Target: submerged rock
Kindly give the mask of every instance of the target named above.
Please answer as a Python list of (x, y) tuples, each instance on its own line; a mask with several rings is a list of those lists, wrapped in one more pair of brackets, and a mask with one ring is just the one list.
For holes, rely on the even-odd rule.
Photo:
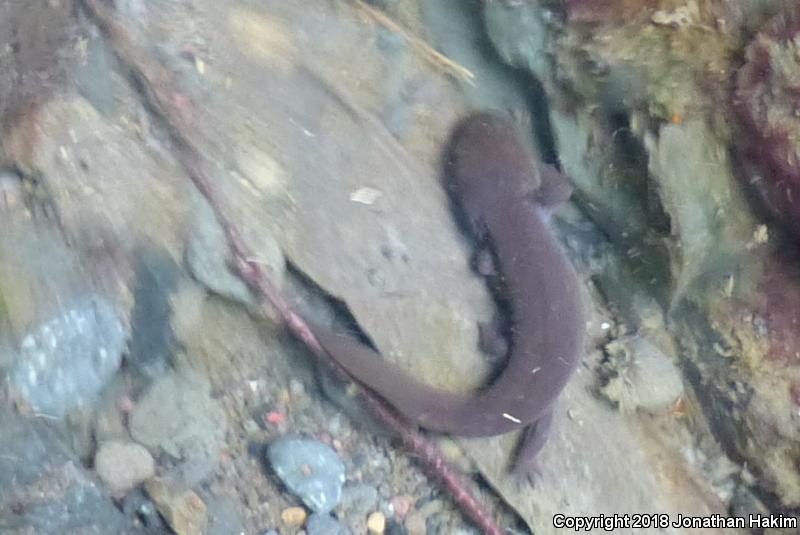
[(285, 485), (316, 513), (324, 514), (329, 512), (340, 503), (342, 495), (342, 486), (345, 480), (345, 468), (343, 463), (331, 448), (318, 441), (293, 437), (279, 439), (268, 447), (267, 459), (275, 472)]
[(95, 468), (101, 478), (115, 495), (123, 494), (155, 474), (155, 463), (153, 458), (143, 446), (132, 442), (110, 441), (101, 445), (95, 458)]
[(94, 293), (79, 298), (66, 306), (60, 313), (41, 323), (22, 338), (16, 363), (9, 375), (9, 382), (17, 394), (29, 404), (33, 410), (53, 416), (60, 417), (72, 409), (90, 404), (119, 368), (126, 339), (126, 333), (121, 320), (111, 304), (104, 298)]
[(0, 452), (0, 489), (0, 533), (39, 533), (44, 534), (79, 533), (89, 535), (115, 533), (130, 535), (148, 533), (154, 535), (158, 531), (149, 531), (137, 524), (133, 514), (123, 513), (83, 467), (78, 459), (63, 440), (61, 434), (44, 419), (23, 417), (16, 413), (0, 409)]
[(618, 405), (622, 412), (632, 412), (637, 409), (655, 412), (669, 410), (683, 394), (683, 384), (680, 371), (667, 354), (646, 338), (636, 336), (612, 341), (606, 345), (607, 360), (601, 370), (604, 380), (600, 392), (611, 401)]
[(209, 381), (204, 377), (196, 374), (181, 375), (172, 371), (155, 381), (139, 402), (130, 416), (130, 433), (135, 440), (154, 451), (162, 451), (174, 458), (176, 462), (169, 475), (187, 487), (191, 487), (208, 478), (217, 466), (221, 449), (225, 443), (227, 424), (225, 413), (220, 403), (211, 397)]
[[(215, 214), (208, 202), (198, 194), (194, 196), (193, 222), (185, 253), (186, 261), (193, 276), (210, 290), (224, 297), (255, 307), (257, 302), (244, 282), (229, 267), (229, 260), (230, 253), (224, 229), (220, 226)], [(278, 287), (282, 285), (285, 272), (285, 260), (276, 239), (268, 232), (255, 226), (245, 226), (243, 232), (245, 241), (258, 257), (258, 261), (265, 269), (271, 283)]]

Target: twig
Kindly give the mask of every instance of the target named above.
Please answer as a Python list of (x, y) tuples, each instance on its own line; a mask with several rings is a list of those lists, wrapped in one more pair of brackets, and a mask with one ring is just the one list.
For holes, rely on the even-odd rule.
[(429, 44), (412, 34), (390, 18), (384, 13), (368, 4), (362, 0), (353, 0), (356, 6), (365, 13), (387, 29), (403, 38), (406, 41), (425, 59), (437, 67), (442, 68), (450, 75), (466, 81), (472, 85), (474, 82), (474, 73), (451, 59), (432, 48)]
[[(198, 149), (187, 127), (186, 111), (176, 104), (173, 80), (171, 74), (150, 58), (144, 50), (136, 44), (124, 27), (100, 0), (82, 0), (88, 14), (104, 32), (119, 59), (140, 87), (146, 103), (165, 125), (175, 146), (178, 158), (194, 185), (208, 201), (225, 232), (236, 272), (247, 283), (259, 300), (260, 308), (265, 316), (283, 323), (291, 333), (308, 347), (320, 363), (328, 367), (341, 381), (353, 382), (347, 373), (328, 356), (303, 318), (294, 311), (270, 281), (243, 240), (236, 226), (228, 219), (212, 186), (208, 162)], [(414, 429), (389, 406), (369, 390), (357, 387), (357, 397), (384, 425), (398, 436), (406, 448), (420, 459), (431, 475), (439, 479), (466, 516), (488, 535), (500, 535), (504, 533), (485, 506), (476, 500), (472, 493), (472, 484), (455, 471), (444, 459), (439, 448)]]

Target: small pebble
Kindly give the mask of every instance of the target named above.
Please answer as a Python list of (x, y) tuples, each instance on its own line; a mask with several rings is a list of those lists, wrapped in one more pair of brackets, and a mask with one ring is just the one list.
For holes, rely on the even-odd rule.
[(293, 437), (285, 437), (277, 440), (268, 447), (267, 460), (277, 475), (290, 491), (299, 497), (312, 511), (323, 514), (330, 512), (341, 500), (343, 484), (345, 480), (345, 468), (343, 463), (330, 447), (318, 441)]
[(20, 203), (23, 194), (22, 179), (17, 173), (7, 169), (0, 170), (0, 211), (11, 208)]
[(387, 523), (386, 535), (408, 535), (408, 532), (404, 526), (404, 525), (393, 519), (389, 519)]
[(133, 442), (109, 441), (101, 445), (95, 457), (95, 468), (99, 476), (115, 495), (121, 495), (155, 474), (155, 463), (153, 458), (146, 448)]
[(328, 431), (335, 436), (340, 434), (342, 430), (343, 425), (342, 418), (341, 414), (337, 414), (330, 418), (330, 419), (327, 423), (328, 427)]
[(301, 396), (305, 394), (305, 388), (304, 384), (300, 381), (296, 379), (291, 379), (290, 381), (289, 388), (291, 395), (295, 397)]
[(381, 535), (384, 533), (386, 526), (386, 519), (383, 513), (379, 511), (370, 514), (367, 519), (367, 527), (370, 533), (373, 533), (377, 535)]
[(430, 517), (440, 512), (444, 509), (444, 503), (440, 500), (434, 499), (421, 506), (418, 510), (411, 512), (406, 519), (405, 524), (406, 527), (410, 533), (427, 533), (427, 522)]
[(412, 504), (412, 498), (406, 495), (399, 495), (391, 498), (390, 502), (395, 514), (399, 518), (404, 518), (410, 509)]
[(307, 514), (304, 508), (297, 506), (284, 509), (281, 513), (281, 519), (284, 524), (291, 527), (298, 527), (304, 524), (308, 515)]
[(159, 533), (167, 531), (168, 529), (164, 520), (158, 512), (155, 504), (145, 493), (143, 489), (139, 488), (127, 493), (121, 501), (120, 505), (123, 513), (127, 516), (132, 518), (135, 517), (142, 524), (151, 531), (155, 533)]
[(344, 487), (341, 501), (336, 510), (338, 518), (352, 516), (366, 516), (368, 512), (376, 508), (378, 499), (378, 492), (374, 487), (361, 483), (356, 484), (351, 484)]
[(305, 527), (307, 535), (352, 535), (351, 531), (331, 516), (326, 514), (311, 514)]
[(284, 413), (277, 411), (269, 411), (264, 417), (265, 422), (274, 425), (278, 425), (284, 423), (286, 420), (286, 416)]
[(195, 493), (191, 490), (184, 490), (172, 487), (167, 481), (153, 477), (145, 483), (145, 488), (149, 496), (155, 503), (158, 510), (174, 532), (178, 535), (201, 535), (206, 532), (208, 522), (207, 509), (205, 502)]
[(251, 419), (248, 419), (243, 422), (243, 427), (245, 432), (249, 435), (255, 434), (259, 432), (261, 428), (259, 426), (256, 422)]

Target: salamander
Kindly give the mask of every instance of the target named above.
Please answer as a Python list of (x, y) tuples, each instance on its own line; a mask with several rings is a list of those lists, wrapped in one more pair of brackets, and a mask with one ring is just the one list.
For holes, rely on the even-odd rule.
[(517, 452), (517, 466), (526, 469), (543, 445), (551, 419), (552, 406), (580, 362), (583, 346), (584, 314), (577, 274), (548, 224), (550, 208), (568, 198), (571, 191), (566, 181), (555, 169), (537, 166), (532, 151), (509, 121), (492, 112), (477, 112), (461, 121), (454, 130), (445, 159), (447, 186), (467, 228), (481, 244), (488, 245), (496, 262), (497, 275), (510, 311), (510, 350), (505, 366), (493, 382), (474, 392), (456, 393), (426, 385), (352, 337), (316, 327), (315, 332), (324, 349), (358, 381), (378, 394), (405, 416), (428, 430), (463, 436), (491, 436), (529, 427)]

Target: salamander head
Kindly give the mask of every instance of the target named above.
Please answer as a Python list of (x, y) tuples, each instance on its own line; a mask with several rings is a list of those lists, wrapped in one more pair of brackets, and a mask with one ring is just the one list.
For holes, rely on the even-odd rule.
[(469, 116), (456, 127), (452, 136), (446, 162), (449, 185), (470, 221), (478, 219), (488, 210), (497, 210), (506, 201), (536, 190), (540, 181), (532, 152), (511, 122), (496, 113), (480, 112)]

